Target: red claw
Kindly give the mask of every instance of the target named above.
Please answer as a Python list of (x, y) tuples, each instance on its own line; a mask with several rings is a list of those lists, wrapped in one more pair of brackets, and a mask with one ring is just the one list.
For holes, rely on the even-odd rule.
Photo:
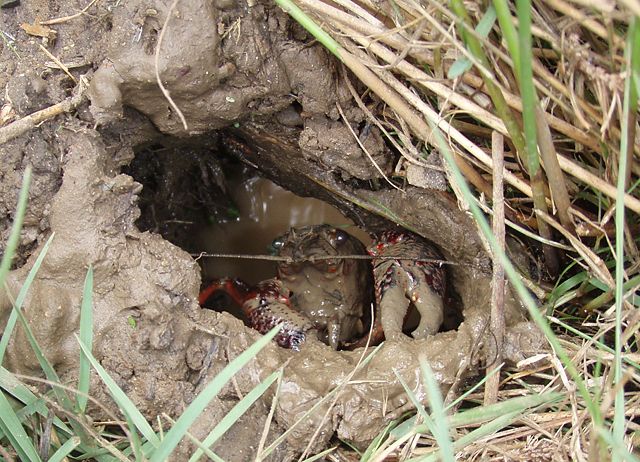
[(214, 294), (219, 291), (223, 291), (229, 295), (238, 305), (242, 306), (249, 292), (249, 286), (240, 279), (224, 278), (214, 280), (204, 289), (199, 293), (199, 303), (201, 306), (205, 304), (208, 299)]
[(412, 334), (414, 338), (424, 338), (437, 332), (443, 322), (443, 298), (445, 290), (445, 272), (441, 265), (433, 260), (442, 260), (441, 255), (429, 241), (417, 235), (408, 232), (386, 231), (380, 237), (378, 241), (368, 248), (369, 254), (375, 257), (388, 257), (373, 260), (376, 298), (376, 311), (374, 332), (383, 331), (386, 338), (401, 338), (410, 303), (414, 306), (420, 315), (420, 322), (417, 328)]
[(263, 281), (253, 289), (249, 289), (248, 285), (239, 279), (222, 278), (213, 281), (200, 293), (199, 301), (202, 306), (215, 292), (223, 291), (229, 295), (237, 304), (241, 306), (250, 326), (264, 335), (277, 325), (282, 324), (281, 332), (275, 338), (276, 342), (283, 347), (292, 349), (297, 351), (306, 339), (307, 332), (314, 328), (311, 322), (291, 307), (288, 290), (285, 289), (281, 281), (274, 279)]

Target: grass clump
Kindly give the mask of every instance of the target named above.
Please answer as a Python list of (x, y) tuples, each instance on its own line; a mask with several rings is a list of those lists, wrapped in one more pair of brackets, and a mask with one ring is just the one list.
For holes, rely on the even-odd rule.
[[(284, 8), (339, 59), (368, 88), (369, 99), (386, 103), (388, 109), (374, 122), (391, 133), (403, 133), (402, 142), (391, 140), (400, 150), (409, 139), (415, 145), (403, 153), (395, 172), (402, 172), (408, 162), (421, 163), (414, 154), (426, 146), (441, 153), (453, 193), (469, 209), (490, 246), (495, 265), (503, 265), (507, 277), (552, 346), (543, 366), (518, 371), (502, 370), (497, 403), (475, 408), (489, 415), (491, 407), (515, 401), (520, 393), (529, 404), (494, 416), (475, 429), (454, 429), (450, 422), (469, 413), (450, 406), (445, 414), (437, 396), (430, 391), (431, 415), (416, 398), (417, 418), (381, 435), (361, 460), (380, 460), (389, 455), (409, 458), (428, 453), (422, 460), (472, 456), (488, 457), (509, 454), (525, 458), (546, 450), (548, 459), (637, 460), (631, 449), (637, 442), (638, 365), (636, 361), (640, 270), (638, 249), (640, 150), (636, 135), (640, 81), (640, 37), (638, 30), (640, 8), (630, 2), (587, 3), (562, 0), (425, 1), (401, 0), (390, 3), (308, 0), (276, 0)], [(503, 146), (495, 146), (496, 133), (505, 137), (503, 164), (505, 215), (492, 217), (537, 242), (541, 252), (537, 273), (517, 271), (506, 256), (505, 242), (496, 241), (485, 215), (492, 205), (496, 158), (486, 153), (502, 152)], [(479, 406), (478, 396), (470, 395), (462, 407)], [(531, 295), (531, 288), (543, 301), (542, 310)], [(546, 396), (548, 401), (536, 402), (538, 396)]]

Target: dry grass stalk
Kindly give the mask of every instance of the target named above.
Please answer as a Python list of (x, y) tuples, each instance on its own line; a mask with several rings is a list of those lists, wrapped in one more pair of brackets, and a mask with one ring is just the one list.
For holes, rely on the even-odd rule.
[[(495, 358), (487, 368), (487, 373), (500, 368), (503, 358), (503, 347), (505, 326), (504, 311), (505, 281), (504, 269), (498, 258), (493, 258), (491, 318), (490, 325), (491, 336), (495, 341)], [(492, 158), (496, 167), (493, 171), (493, 200), (494, 206), (492, 220), (493, 232), (501, 249), (505, 251), (504, 196), (502, 176), (504, 165), (504, 140), (501, 134), (494, 132), (492, 138)], [(500, 374), (497, 372), (488, 378), (485, 387), (484, 405), (497, 402), (500, 379)]]
[[(435, 63), (434, 54), (428, 50), (435, 48), (433, 41), (419, 41), (412, 37), (408, 37), (403, 28), (387, 29), (382, 28), (379, 22), (371, 24), (357, 16), (317, 0), (303, 0), (303, 5), (320, 14), (322, 20), (339, 29), (344, 47), (353, 46), (349, 38), (351, 38), (383, 60), (387, 64), (380, 66), (371, 57), (363, 60), (370, 69), (374, 70), (383, 79), (390, 79), (391, 70), (398, 70), (408, 78), (443, 98), (457, 110), (468, 114), (504, 134), (506, 130), (500, 120), (487, 109), (480, 106), (474, 100), (455, 91), (454, 85), (436, 81), (406, 60), (413, 57), (417, 63), (425, 62), (430, 65)], [(615, 186), (589, 171), (590, 166), (582, 166), (579, 161), (572, 160), (565, 154), (571, 154), (571, 150), (563, 149), (557, 157), (561, 169), (593, 188), (604, 193), (611, 198), (615, 198)], [(570, 122), (545, 111), (544, 115), (550, 128), (573, 139), (576, 145), (586, 146), (595, 152), (601, 149), (601, 142), (593, 135), (589, 135)], [(492, 167), (490, 157), (478, 146), (448, 124), (439, 123), (442, 129), (488, 167)], [(505, 174), (506, 181), (531, 197), (530, 187), (508, 170)], [(463, 81), (470, 84), (478, 90), (482, 89), (481, 78), (470, 71), (463, 75)], [(596, 118), (590, 125), (594, 127), (599, 126), (601, 120), (594, 108), (581, 101), (580, 106), (587, 111), (585, 117)], [(512, 109), (521, 110), (522, 104), (519, 97), (505, 91), (505, 100)], [(625, 205), (635, 212), (640, 214), (640, 200), (628, 194), (625, 198)], [(567, 91), (567, 85), (554, 78), (551, 80), (554, 89), (561, 89), (565, 92), (567, 99), (566, 107), (573, 107), (567, 96), (575, 94)], [(413, 93), (413, 99), (419, 100), (423, 107), (420, 111), (429, 113), (431, 121), (438, 121), (434, 111), (418, 96)], [(571, 229), (570, 223), (564, 215), (561, 220), (565, 226)], [(549, 77), (549, 72), (543, 67), (545, 77)], [(562, 203), (562, 211), (566, 211), (566, 203)], [(446, 70), (450, 66), (450, 62), (444, 64)], [(386, 43), (391, 49), (385, 47), (380, 43)], [(399, 54), (406, 59), (397, 59)], [(396, 87), (396, 91), (403, 91)]]
[(73, 111), (84, 101), (84, 92), (88, 85), (84, 77), (81, 77), (80, 84), (76, 89), (74, 95), (56, 104), (26, 116), (0, 128), (0, 145), (1, 145), (26, 133), (36, 127), (40, 124), (59, 115)]

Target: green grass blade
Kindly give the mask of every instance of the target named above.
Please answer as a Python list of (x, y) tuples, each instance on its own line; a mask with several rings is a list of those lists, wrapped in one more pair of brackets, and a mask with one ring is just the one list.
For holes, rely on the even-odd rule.
[(430, 367), (424, 356), (420, 356), (419, 360), (425, 387), (432, 412), (433, 426), (433, 434), (439, 446), (441, 459), (444, 462), (455, 462), (455, 455), (451, 439), (447, 415), (439, 386), (433, 376), (433, 372)]
[(455, 450), (460, 450), (470, 444), (496, 432), (511, 424), (516, 419), (522, 416), (524, 411), (514, 411), (497, 417), (493, 420), (481, 426), (458, 439), (454, 444)]
[[(602, 285), (603, 293), (593, 298), (582, 307), (585, 312), (589, 312), (599, 308), (608, 303), (615, 298), (617, 289), (615, 286), (612, 291), (607, 285)], [(640, 274), (639, 274), (622, 283), (622, 289), (621, 293), (623, 294), (639, 286), (640, 284)], [(632, 292), (627, 300), (636, 306), (640, 301), (640, 297), (636, 297)]]
[(3, 290), (5, 278), (9, 270), (19, 242), (20, 234), (25, 215), (28, 198), (28, 193), (31, 180), (31, 166), (28, 166), (25, 170), (19, 196), (14, 220), (9, 238), (5, 247), (4, 254), (0, 263), (0, 290)]
[(31, 439), (26, 433), (3, 391), (0, 395), (0, 421), (2, 425), (2, 430), (5, 434), (13, 447), (22, 461), (41, 461)]
[(18, 317), (17, 311), (21, 310), (28, 291), (41, 265), (43, 260), (47, 253), (50, 245), (55, 235), (54, 232), (49, 238), (43, 247), (33, 266), (29, 272), (21, 288), (15, 301), (15, 305), (10, 315), (0, 340), (0, 365), (2, 364), (6, 350)]
[[(475, 28), (476, 33), (481, 37), (486, 38), (496, 22), (496, 10), (491, 4)], [(460, 57), (450, 67), (447, 76), (450, 79), (455, 79), (469, 70), (473, 64), (467, 57)]]
[(582, 271), (565, 280), (554, 288), (549, 295), (546, 303), (549, 307), (550, 313), (556, 305), (556, 304), (565, 299), (569, 291), (580, 285), (590, 277), (587, 271)]
[(500, 26), (500, 29), (507, 45), (508, 50), (513, 62), (514, 69), (520, 68), (520, 60), (518, 36), (516, 31), (507, 0), (493, 0), (492, 3), (496, 11), (497, 18)]
[[(407, 384), (397, 371), (394, 370), (394, 373), (398, 379), (408, 397), (424, 421), (424, 424), (422, 424), (421, 428), (426, 429), (429, 433), (433, 434), (434, 430), (434, 424), (430, 415), (426, 411), (426, 410), (413, 391)], [(400, 427), (393, 431), (397, 438), (401, 438), (406, 432), (403, 434), (399, 434)], [(411, 428), (405, 428), (406, 431), (414, 431), (413, 427)]]
[(313, 462), (322, 458), (332, 452), (335, 451), (336, 447), (335, 446), (327, 449), (321, 452), (303, 460), (303, 462)]
[(547, 393), (514, 398), (489, 405), (477, 407), (470, 410), (458, 413), (451, 417), (450, 424), (453, 428), (467, 425), (477, 424), (495, 419), (503, 415), (513, 413), (520, 413), (532, 408), (542, 406), (548, 406), (559, 402), (566, 398), (565, 394), (558, 392), (547, 392)]
[(535, 108), (537, 104), (537, 99), (533, 79), (533, 72), (532, 65), (533, 59), (532, 50), (531, 27), (531, 4), (530, 0), (516, 0), (519, 29), (518, 51), (520, 57), (519, 61), (520, 65), (516, 69), (521, 92), (523, 111), (522, 111), (525, 141), (527, 147), (529, 175), (533, 178), (540, 167), (538, 156)]
[(477, 390), (484, 385), (485, 382), (492, 376), (499, 373), (502, 369), (502, 365), (493, 369), (488, 373), (483, 376), (481, 380), (476, 383), (471, 387), (452, 401), (445, 409), (448, 410), (456, 407), (460, 403)]
[(95, 358), (87, 346), (78, 338), (81, 349), (104, 383), (110, 394), (125, 416), (127, 420), (131, 422), (130, 427), (131, 434), (137, 429), (147, 440), (152, 446), (156, 448), (160, 446), (160, 440), (145, 418), (136, 407), (134, 403), (130, 400), (124, 392), (116, 383), (102, 366)]
[[(25, 404), (24, 408), (18, 411), (17, 415), (21, 418), (21, 414), (30, 415), (35, 412), (46, 418), (49, 412), (43, 400), (35, 395), (32, 391), (10, 372), (6, 369), (0, 366), (0, 387), (7, 393), (19, 401)], [(67, 434), (71, 434), (71, 429), (58, 418), (54, 418), (54, 424), (59, 429)]]
[(188, 432), (187, 432), (185, 436), (200, 450), (211, 460), (214, 462), (225, 462), (223, 459), (212, 451), (200, 441)]
[[(614, 366), (614, 384), (621, 384), (623, 377), (622, 358), (623, 354), (622, 335), (622, 311), (624, 300), (624, 242), (625, 210), (624, 203), (626, 172), (628, 165), (628, 155), (633, 156), (633, 145), (636, 139), (629, 139), (629, 134), (634, 132), (628, 124), (631, 119), (635, 125), (635, 116), (638, 108), (636, 88), (633, 82), (635, 73), (640, 70), (640, 27), (638, 23), (639, 19), (634, 17), (629, 28), (626, 55), (629, 70), (625, 83), (621, 132), (620, 157), (618, 167), (618, 174), (615, 217), (616, 237), (615, 247), (616, 251), (615, 286), (615, 343)], [(621, 385), (617, 387), (614, 403), (614, 413), (612, 433), (613, 441), (624, 448), (625, 420), (625, 406), (624, 389)], [(614, 452), (613, 460), (621, 460), (620, 455)]]
[[(36, 413), (46, 419), (49, 415), (49, 411), (46, 406), (44, 399), (33, 394), (33, 392), (21, 382), (12, 374), (4, 368), (0, 368), (0, 387), (8, 396), (10, 395), (23, 406), (15, 411), (17, 417), (20, 422), (24, 422)], [(59, 417), (54, 417), (53, 424), (56, 428), (57, 433), (61, 439), (66, 438), (74, 433)], [(4, 431), (0, 431), (0, 441), (6, 436)]]
[(130, 445), (132, 451), (136, 460), (143, 460), (143, 455), (149, 454), (153, 449), (153, 445), (151, 445), (146, 448), (144, 448), (137, 431), (133, 421), (129, 415), (125, 413), (125, 418), (127, 422), (128, 427), (130, 430), (128, 434)]
[[(74, 402), (68, 396), (66, 391), (61, 387), (55, 386), (62, 383), (55, 370), (44, 354), (37, 341), (21, 309), (18, 309), (14, 306), (13, 312), (17, 314), (30, 345), (46, 377), (52, 384), (52, 390), (63, 408), (71, 413), (74, 411)], [(90, 447), (93, 443), (93, 438), (88, 434), (80, 423), (75, 419), (70, 419), (69, 423), (73, 428), (76, 435), (80, 437), (84, 445)]]
[[(278, 371), (274, 372), (263, 381), (255, 387), (240, 401), (225, 415), (202, 442), (203, 446), (210, 447), (222, 436), (228, 431), (231, 426), (237, 422), (240, 418), (253, 404), (278, 378), (282, 376), (283, 370), (279, 369)], [(189, 462), (196, 462), (203, 454), (203, 450), (197, 449), (189, 460)]]
[[(459, 451), (463, 449), (468, 445), (482, 438), (492, 434), (507, 426), (522, 414), (514, 412), (500, 416), (488, 423), (472, 431), (455, 441), (454, 445), (455, 451)], [(410, 459), (410, 461), (430, 462), (433, 461), (441, 460), (442, 455), (442, 451), (440, 450), (423, 458), (418, 458)]]
[[(516, 5), (519, 25), (518, 32), (518, 46), (519, 66), (515, 69), (522, 100), (522, 112), (524, 140), (526, 149), (521, 152), (527, 163), (533, 197), (534, 209), (546, 213), (548, 212), (545, 193), (546, 182), (540, 164), (537, 139), (537, 118), (536, 114), (540, 109), (533, 78), (533, 60), (531, 22), (531, 0), (516, 0)], [(548, 268), (553, 273), (559, 270), (556, 252), (552, 247), (544, 246), (543, 250)], [(550, 226), (541, 217), (536, 214), (536, 219), (540, 236), (549, 239), (553, 238)], [(552, 162), (555, 157), (550, 153), (548, 161)], [(551, 165), (546, 166), (551, 169)]]
[(298, 22), (320, 42), (324, 46), (341, 61), (341, 59), (339, 51), (342, 47), (328, 34), (312, 20), (296, 5), (290, 0), (275, 0), (278, 5), (287, 13)]
[(68, 439), (48, 460), (48, 462), (62, 462), (74, 449), (80, 445), (80, 438), (74, 436)]
[[(92, 349), (93, 327), (93, 302), (92, 298), (93, 286), (93, 269), (90, 265), (84, 282), (83, 295), (80, 317), (80, 328), (79, 337), (81, 342), (91, 351)], [(79, 364), (78, 389), (79, 393), (77, 394), (76, 405), (79, 412), (84, 414), (86, 410), (90, 383), (90, 369), (91, 365), (88, 359), (81, 349)]]
[[(549, 392), (539, 395), (533, 395), (514, 398), (489, 405), (484, 406), (480, 406), (454, 414), (449, 419), (449, 424), (451, 428), (455, 428), (463, 426), (480, 424), (497, 418), (503, 415), (514, 412), (521, 413), (528, 409), (541, 406), (548, 406), (558, 402), (565, 398), (564, 393), (554, 392)], [(424, 433), (429, 429), (423, 425), (416, 426), (416, 432), (420, 433)]]
[(227, 365), (206, 387), (192, 402), (168, 432), (157, 449), (150, 458), (150, 462), (161, 462), (168, 458), (193, 423), (199, 416), (208, 404), (220, 391), (230, 379), (252, 359), (277, 335), (281, 327), (280, 325), (274, 328), (262, 337)]
[[(489, 373), (484, 375), (483, 378), (451, 402), (446, 408), (446, 410), (452, 409), (481, 387), (492, 376), (500, 371), (500, 368), (494, 368)], [(410, 427), (415, 426), (416, 417), (412, 417), (404, 421), (391, 431), (391, 434), (394, 439), (398, 439), (401, 435), (406, 433)], [(397, 430), (400, 433), (396, 433)]]
[[(75, 460), (88, 460), (93, 462), (94, 458), (98, 462), (114, 462), (120, 460), (126, 462), (130, 461), (123, 455), (124, 451), (120, 451), (114, 446), (109, 447), (97, 448), (96, 447), (87, 449), (81, 446), (82, 455), (75, 458)], [(145, 459), (138, 459), (143, 461)]]
[(360, 458), (360, 462), (364, 462), (369, 461), (374, 453), (380, 448), (382, 443), (387, 437), (398, 423), (398, 420), (393, 420), (386, 426), (384, 430), (377, 435), (369, 445), (365, 451)]
[[(554, 392), (548, 392), (541, 395), (534, 395), (515, 398), (505, 401), (485, 406), (481, 406), (465, 411), (456, 413), (448, 418), (447, 437), (449, 437), (448, 429), (464, 426), (482, 424), (479, 428), (454, 442), (450, 442), (451, 446), (446, 450), (442, 445), (441, 440), (437, 439), (441, 450), (423, 460), (432, 460), (437, 457), (443, 460), (451, 460), (445, 458), (462, 449), (467, 445), (506, 426), (519, 416), (523, 415), (528, 409), (541, 406), (548, 406), (565, 398), (562, 393)], [(406, 426), (404, 422), (391, 432), (392, 439), (399, 440), (409, 431), (415, 434), (422, 433), (429, 433), (435, 436), (438, 431), (437, 427), (440, 423), (436, 420), (443, 417), (436, 417), (434, 405), (431, 397), (431, 407), (434, 412), (433, 417), (428, 417), (425, 423), (415, 426), (415, 419), (412, 425)], [(408, 395), (419, 411), (422, 407), (411, 390), (403, 384)], [(438, 390), (437, 385), (434, 380), (434, 390)], [(444, 413), (445, 409), (443, 406), (442, 411), (436, 411)], [(399, 432), (402, 426), (403, 431)], [(443, 453), (442, 449), (448, 452)]]
[(640, 462), (640, 458), (633, 454), (628, 451), (626, 446), (624, 443), (614, 439), (611, 433), (604, 428), (601, 427), (597, 429), (599, 434), (608, 445), (611, 451), (616, 457), (618, 460), (622, 460), (632, 462)]

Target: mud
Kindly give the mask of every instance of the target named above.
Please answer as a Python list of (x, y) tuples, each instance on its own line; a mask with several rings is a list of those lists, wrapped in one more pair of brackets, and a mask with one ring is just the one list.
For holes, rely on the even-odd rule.
[[(332, 59), (278, 8), (264, 2), (179, 2), (164, 33), (159, 62), (161, 79), (187, 120), (187, 131), (157, 86), (153, 54), (170, 2), (133, 0), (125, 2), (101, 1), (85, 15), (57, 26), (58, 38), (50, 50), (64, 61), (80, 56), (87, 66), (71, 71), (77, 76), (88, 71), (91, 104), (85, 104), (74, 114), (62, 116), (1, 147), (0, 210), (3, 243), (6, 239), (23, 170), (33, 164), (35, 173), (19, 256), (8, 280), (9, 293), (15, 297), (44, 241), (55, 232), (50, 250), (25, 302), (25, 313), (41, 345), (65, 381), (74, 381), (79, 351), (76, 338), (83, 279), (90, 264), (94, 269), (94, 353), (149, 420), (165, 412), (175, 418), (215, 374), (259, 336), (230, 314), (201, 309), (197, 304), (201, 270), (190, 254), (153, 232), (141, 232), (136, 225), (141, 185), (120, 170), (134, 158), (134, 147), (170, 136), (220, 136), (218, 147), (257, 167), (262, 175), (296, 193), (329, 202), (359, 226), (374, 231), (390, 226), (389, 217), (435, 242), (453, 264), (447, 270), (465, 316), (458, 329), (421, 340), (388, 341), (339, 393), (331, 410), (327, 400), (297, 426), (271, 460), (288, 460), (303, 450), (319, 425), (321, 430), (312, 450), (323, 449), (334, 435), (363, 448), (388, 422), (410, 408), (397, 376), (402, 377), (423, 401), (426, 397), (418, 374), (418, 355), (425, 355), (444, 391), (487, 362), (490, 263), (471, 221), (446, 192), (407, 187), (405, 193), (373, 187), (379, 175), (343, 127), (335, 104), (340, 104), (348, 120), (358, 128), (365, 118), (350, 99)], [(336, 352), (319, 342), (310, 342), (297, 354), (270, 344), (211, 404), (192, 432), (203, 436), (237, 400), (271, 372), (285, 365), (270, 439), (293, 425), (301, 416), (344, 381), (357, 364), (363, 351)], [(11, 47), (2, 44), (1, 81), (5, 101), (19, 117), (65, 98), (74, 84), (59, 71), (47, 71), (36, 41), (19, 30), (19, 23), (71, 14), (85, 6), (70, 0), (51, 4), (44, 0), (3, 11), (3, 30), (19, 38)], [(272, 389), (216, 450), (226, 460), (249, 460), (255, 449), (239, 442), (260, 434), (273, 394)], [(528, 324), (519, 303), (509, 298), (506, 360), (517, 361), (542, 349), (542, 336)], [(22, 374), (39, 374), (39, 368), (21, 329), (15, 330), (3, 365)], [(393, 155), (373, 131), (368, 146), (384, 170), (391, 166)], [(0, 299), (0, 319), (5, 323), (12, 305), (4, 290)], [(95, 376), (90, 393), (105, 403), (111, 402)]]

